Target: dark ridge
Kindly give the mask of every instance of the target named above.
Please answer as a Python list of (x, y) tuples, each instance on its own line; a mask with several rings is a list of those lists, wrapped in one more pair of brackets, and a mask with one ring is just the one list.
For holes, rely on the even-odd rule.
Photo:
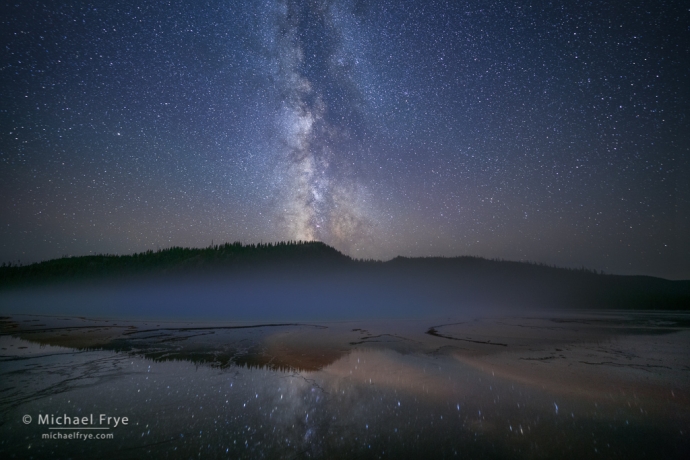
[(64, 257), (27, 265), (3, 264), (0, 268), (0, 287), (63, 281), (124, 278), (151, 275), (169, 275), (195, 273), (208, 274), (216, 272), (232, 271), (238, 269), (247, 270), (258, 269), (262, 270), (281, 269), (285, 270), (316, 269), (345, 265), (353, 260), (331, 247), (320, 242), (299, 242), (262, 243), (245, 245), (239, 242), (210, 246), (206, 248), (194, 248), (172, 247), (155, 251), (151, 250), (130, 255), (103, 255)]
[(186, 248), (176, 247), (124, 256), (106, 255), (61, 258), (29, 265), (0, 267), (0, 290), (51, 284), (144, 280), (171, 277), (195, 279), (230, 279), (240, 276), (248, 276), (264, 284), (263, 289), (272, 291), (277, 274), (297, 286), (304, 285), (305, 292), (318, 288), (328, 291), (336, 279), (341, 301), (351, 295), (354, 302), (374, 302), (374, 295), (381, 300), (392, 299), (396, 302), (412, 299), (420, 305), (486, 305), (501, 307), (522, 307), (675, 310), (690, 310), (690, 280), (674, 281), (646, 276), (628, 276), (608, 275), (585, 269), (567, 269), (531, 263), (491, 260), (468, 256), (448, 258), (438, 257), (411, 258), (397, 257), (389, 261), (355, 260), (320, 242), (284, 242), (255, 244), (229, 243), (202, 248)]

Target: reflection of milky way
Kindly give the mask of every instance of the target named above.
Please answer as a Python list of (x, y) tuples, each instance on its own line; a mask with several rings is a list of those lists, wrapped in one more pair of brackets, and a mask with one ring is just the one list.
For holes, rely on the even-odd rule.
[[(115, 438), (110, 443), (88, 442), (89, 453), (95, 458), (151, 457), (258, 458), (442, 458), (463, 454), (470, 458), (516, 458), (534, 458), (589, 458), (600, 452), (608, 458), (648, 458), (652, 453), (662, 458), (683, 458), (676, 454), (687, 448), (687, 442), (677, 429), (688, 424), (686, 391), (673, 385), (673, 396), (666, 385), (664, 395), (647, 392), (642, 384), (633, 392), (606, 391), (595, 401), (543, 390), (540, 385), (530, 385), (496, 376), (489, 370), (465, 365), (445, 355), (402, 354), (389, 350), (356, 350), (318, 372), (285, 372), (237, 367), (221, 370), (185, 362), (157, 362), (122, 353), (72, 350), (60, 347), (43, 347), (5, 335), (0, 342), (12, 357), (0, 367), (3, 389), (9, 388), (0, 404), (0, 432), (4, 439), (3, 450), (21, 457), (26, 451), (26, 438), (39, 437), (45, 426), (20, 424), (22, 414), (68, 414), (111, 413), (128, 417), (131, 425), (114, 430)], [(36, 459), (53, 457), (54, 443), (39, 442), (31, 445)], [(78, 457), (86, 443), (61, 443), (59, 452), (66, 457)], [(669, 411), (663, 401), (677, 397), (676, 407)]]
[[(320, 47), (305, 57), (304, 37), (312, 27), (323, 28), (338, 38), (341, 34), (330, 7), (321, 4), (316, 11), (305, 11), (300, 5), (289, 3), (274, 9), (272, 18), (273, 26), (268, 28), (271, 35), (267, 40), (272, 46), (273, 72), (271, 76), (277, 88), (280, 106), (276, 118), (279, 136), (275, 145), (279, 160), (276, 175), (280, 193), (277, 210), (279, 220), (291, 239), (328, 241), (342, 249), (351, 249), (351, 244), (364, 238), (371, 219), (366, 216), (367, 209), (363, 200), (364, 187), (352, 177), (351, 170), (343, 160), (343, 146), (338, 144), (338, 138), (348, 134), (345, 124), (334, 125), (328, 103), (323, 93), (326, 88), (334, 86), (337, 93), (346, 92), (350, 89), (342, 87), (348, 80), (342, 80), (342, 66), (310, 62), (315, 59), (328, 62), (344, 52), (338, 44)], [(311, 79), (307, 70), (316, 65), (322, 65), (322, 73)]]
[[(589, 313), (566, 315), (456, 319), (440, 326), (436, 320), (309, 324), (250, 324), (218, 326), (192, 322), (156, 323), (77, 318), (20, 316), (4, 322), (6, 329), (23, 338), (0, 336), (0, 393), (0, 434), (3, 451), (23, 458), (27, 439), (38, 435), (46, 427), (18, 422), (25, 413), (114, 413), (131, 418), (131, 426), (117, 430), (113, 442), (87, 444), (93, 458), (121, 458), (124, 452), (133, 457), (276, 458), (443, 458), (461, 455), (467, 458), (589, 458), (598, 454), (608, 458), (677, 458), (689, 445), (683, 431), (689, 420), (687, 370), (688, 320), (683, 313)], [(55, 444), (44, 442), (31, 445), (35, 458), (52, 457)], [(60, 446), (63, 457), (79, 457), (86, 444), (65, 443)], [(432, 324), (443, 336), (426, 333)], [(508, 347), (490, 345), (500, 341)], [(98, 347), (122, 350), (117, 353)]]

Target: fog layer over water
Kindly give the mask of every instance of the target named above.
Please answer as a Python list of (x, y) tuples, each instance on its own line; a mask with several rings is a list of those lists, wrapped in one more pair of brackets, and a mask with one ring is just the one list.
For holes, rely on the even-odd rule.
[[(186, 277), (149, 280), (145, 282), (74, 283), (67, 285), (56, 285), (0, 291), (0, 313), (62, 314), (75, 316), (182, 319), (236, 321), (309, 321), (390, 318), (434, 317), (476, 311), (500, 311), (510, 303), (509, 296), (497, 297), (490, 292), (480, 295), (470, 292), (458, 293), (459, 285), (431, 277), (412, 280), (396, 277), (370, 276), (364, 274), (347, 274), (274, 275), (264, 278), (250, 275), (207, 279)], [(518, 302), (512, 302), (511, 310), (524, 307)], [(531, 304), (532, 309), (539, 304)]]

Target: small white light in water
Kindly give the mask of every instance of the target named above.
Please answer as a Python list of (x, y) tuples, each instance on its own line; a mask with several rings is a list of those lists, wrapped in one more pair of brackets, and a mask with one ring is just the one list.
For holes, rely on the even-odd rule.
[(555, 409), (555, 413), (558, 414), (558, 405), (554, 402)]

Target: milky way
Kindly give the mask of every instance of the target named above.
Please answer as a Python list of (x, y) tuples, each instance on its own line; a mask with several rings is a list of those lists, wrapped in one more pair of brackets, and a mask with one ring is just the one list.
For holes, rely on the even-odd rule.
[[(271, 75), (278, 93), (279, 109), (276, 118), (278, 133), (276, 152), (280, 160), (276, 174), (282, 198), (278, 208), (278, 218), (288, 234), (295, 239), (328, 241), (347, 252), (355, 241), (359, 243), (365, 238), (372, 218), (366, 215), (366, 204), (361, 196), (364, 188), (356, 179), (353, 170), (346, 162), (348, 146), (340, 143), (340, 139), (351, 134), (348, 126), (332, 114), (333, 99), (358, 98), (357, 87), (353, 84), (346, 66), (346, 55), (343, 42), (350, 31), (340, 23), (338, 5), (324, 3), (305, 6), (297, 3), (277, 4), (265, 17), (268, 23), (266, 38), (271, 58)], [(319, 32), (331, 42), (324, 44)]]
[(172, 3), (146, 1), (15, 3), (2, 6), (0, 65), (0, 261), (29, 262), (70, 254), (125, 253), (172, 246), (202, 246), (224, 241), (321, 240), (354, 257), (470, 255), (672, 277), (690, 277), (690, 205), (688, 99), (688, 9), (679, 1), (651, 1), (562, 4), (543, 2), (295, 1)]

